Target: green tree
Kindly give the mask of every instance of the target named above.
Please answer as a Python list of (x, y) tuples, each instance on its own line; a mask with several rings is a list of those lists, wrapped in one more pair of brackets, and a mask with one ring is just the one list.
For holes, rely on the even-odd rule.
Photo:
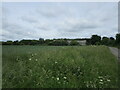
[(114, 46), (115, 44), (115, 39), (112, 37), (110, 37), (109, 41), (109, 45)]
[(13, 42), (12, 41), (8, 41), (7, 40), (6, 45), (13, 45)]
[(49, 42), (49, 45), (60, 46), (67, 46), (68, 44), (69, 43), (65, 40), (61, 39), (54, 39), (53, 41)]
[(70, 45), (74, 46), (75, 45), (79, 45), (79, 44), (76, 40), (72, 40), (70, 43)]
[(15, 45), (19, 45), (20, 44), (18, 40), (17, 40), (12, 43)]
[(109, 45), (109, 40), (111, 40), (107, 37), (103, 37), (101, 42), (103, 46), (104, 45)]
[(24, 39), (20, 41), (20, 44), (23, 45), (30, 45), (31, 40), (24, 40)]
[(94, 45), (97, 43), (95, 42), (99, 43), (97, 42), (101, 43), (101, 36), (96, 35), (92, 35), (91, 40), (91, 44)]
[(119, 45), (120, 45), (120, 33), (116, 34), (116, 44)]
[(43, 38), (39, 38), (39, 44), (44, 44), (44, 39)]

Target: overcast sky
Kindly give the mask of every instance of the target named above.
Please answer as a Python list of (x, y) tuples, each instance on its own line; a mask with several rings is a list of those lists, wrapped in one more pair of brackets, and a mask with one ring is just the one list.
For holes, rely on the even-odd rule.
[(56, 38), (88, 38), (92, 36), (90, 35), (96, 34), (98, 35), (110, 37), (110, 36), (114, 37), (117, 32), (118, 34), (118, 3), (116, 2), (101, 3), (87, 2), (74, 2), (76, 3), (64, 2), (60, 3), (58, 2), (52, 3), (54, 2), (43, 2), (45, 3), (39, 2), (25, 2), (14, 3), (11, 2), (7, 3), (3, 3), (2, 6), (2, 21), (3, 26), (2, 29), (2, 33), (0, 33), (2, 36), (2, 40), (12, 40), (31, 39), (35, 39), (44, 38), (46, 39), (51, 38), (49, 39)]

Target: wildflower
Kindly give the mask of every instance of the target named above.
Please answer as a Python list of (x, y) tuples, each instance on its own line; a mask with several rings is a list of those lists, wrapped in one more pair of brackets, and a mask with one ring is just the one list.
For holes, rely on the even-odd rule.
[(30, 70), (29, 70), (31, 74), (32, 72), (31, 68)]
[(107, 79), (108, 82), (110, 82), (110, 79)]
[(28, 59), (31, 61), (31, 58)]
[(19, 60), (19, 58), (15, 59), (18, 60)]
[(55, 61), (55, 64), (59, 63)]
[(37, 61), (37, 59), (34, 60)]
[(104, 80), (100, 79), (101, 82)]
[(52, 78), (54, 78), (53, 76)]
[(98, 82), (101, 84), (103, 84), (103, 82)]
[(67, 77), (62, 77), (65, 79), (67, 79)]
[(100, 78), (104, 78), (101, 76), (97, 77)]
[(56, 79), (59, 80), (59, 78)]
[(80, 71), (80, 67), (78, 67), (77, 71)]

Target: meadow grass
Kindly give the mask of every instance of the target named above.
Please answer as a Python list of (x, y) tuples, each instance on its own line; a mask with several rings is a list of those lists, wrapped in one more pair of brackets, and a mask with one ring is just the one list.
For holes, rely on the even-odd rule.
[(117, 67), (117, 60), (115, 56), (114, 57), (108, 48), (109, 47), (103, 46), (3, 46), (2, 58), (3, 62), (2, 85), (3, 88), (117, 88), (118, 75), (117, 72), (118, 68)]

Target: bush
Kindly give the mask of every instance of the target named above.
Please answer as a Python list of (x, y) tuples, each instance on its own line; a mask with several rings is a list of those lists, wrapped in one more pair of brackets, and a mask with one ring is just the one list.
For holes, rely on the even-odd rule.
[(75, 45), (80, 45), (77, 41), (73, 40), (74, 41), (71, 41), (70, 45), (74, 46)]

